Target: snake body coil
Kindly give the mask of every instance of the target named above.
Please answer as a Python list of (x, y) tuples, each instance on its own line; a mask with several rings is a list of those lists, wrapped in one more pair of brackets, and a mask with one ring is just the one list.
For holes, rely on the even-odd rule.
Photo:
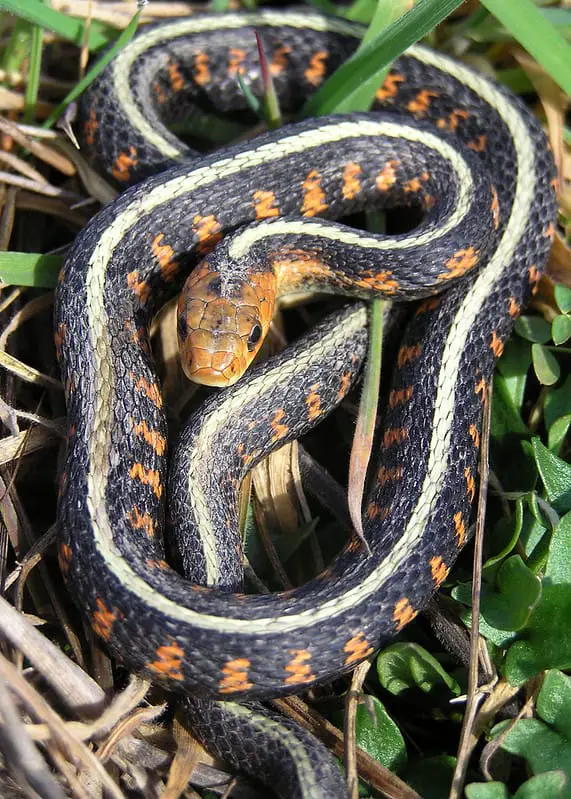
[[(359, 26), (305, 12), (254, 12), (177, 21), (142, 32), (103, 74), (84, 100), (83, 137), (115, 181), (127, 184), (178, 160), (182, 162), (136, 184), (99, 212), (78, 237), (61, 275), (56, 304), (56, 337), (68, 403), (70, 437), (59, 508), (61, 566), (95, 632), (131, 668), (178, 692), (222, 699), (267, 698), (295, 692), (353, 668), (414, 617), (443, 580), (466, 539), (475, 487), (482, 406), (495, 362), (519, 312), (539, 278), (550, 246), (554, 217), (553, 166), (539, 125), (514, 97), (466, 67), (418, 46), (398, 60), (376, 98), (394, 114), (386, 119), (376, 113), (325, 118), (297, 124), (193, 162), (188, 151), (162, 127), (160, 114), (175, 121), (196, 97), (226, 108), (233, 104), (237, 68), (255, 83), (251, 26), (261, 31), (281, 93), (291, 98), (294, 85), (309, 91), (359, 42)], [(377, 480), (366, 503), (364, 529), (372, 554), (369, 558), (350, 544), (321, 577), (287, 594), (249, 596), (190, 584), (165, 563), (161, 540), (167, 432), (161, 396), (149, 354), (148, 327), (151, 316), (201, 258), (211, 265), (221, 251), (258, 269), (261, 254), (275, 262), (278, 243), (286, 249), (281, 261), (298, 276), (292, 290), (323, 277), (329, 289), (366, 296), (378, 290), (399, 297), (408, 280), (416, 297), (451, 287), (419, 306), (401, 344), (386, 419)], [(291, 355), (269, 364), (208, 403), (185, 431), (178, 461), (191, 475), (174, 478), (173, 520), (191, 514), (186, 536), (197, 545), (184, 567), (195, 583), (235, 590), (240, 584), (235, 498), (237, 480), (268, 451), (309, 429), (345, 395), (355, 377), (364, 348), (366, 311), (358, 305), (314, 333)], [(426, 212), (421, 227), (411, 233), (385, 239), (302, 216), (338, 216), (363, 207), (370, 199), (383, 206), (413, 204)], [(299, 779), (298, 796), (340, 795), (327, 776), (313, 777), (296, 743), (290, 746)], [(229, 704), (238, 738), (243, 715), (257, 711)], [(429, 277), (421, 287), (406, 269), (424, 263)], [(341, 247), (343, 267), (334, 272), (329, 253), (337, 240)], [(215, 251), (210, 250), (222, 235), (255, 221)]]

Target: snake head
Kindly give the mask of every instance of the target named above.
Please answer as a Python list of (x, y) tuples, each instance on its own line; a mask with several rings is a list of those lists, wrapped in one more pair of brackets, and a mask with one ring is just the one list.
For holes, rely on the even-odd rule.
[(179, 298), (177, 331), (183, 369), (190, 380), (208, 386), (225, 387), (233, 384), (241, 377), (255, 357), (261, 347), (269, 328), (275, 303), (274, 278), (272, 274), (262, 273), (248, 275), (239, 280), (225, 281), (218, 271), (211, 271), (207, 261), (203, 261), (188, 277)]

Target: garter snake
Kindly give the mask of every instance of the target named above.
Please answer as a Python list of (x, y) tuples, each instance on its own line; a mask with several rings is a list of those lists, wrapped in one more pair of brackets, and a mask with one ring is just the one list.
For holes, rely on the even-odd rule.
[[(296, 692), (351, 669), (414, 618), (444, 578), (466, 538), (475, 485), (482, 402), (494, 366), (515, 319), (541, 275), (554, 229), (554, 168), (538, 123), (512, 95), (463, 65), (417, 45), (400, 58), (377, 93), (377, 103), (391, 114), (355, 114), (301, 122), (199, 159), (165, 129), (162, 119), (176, 122), (196, 98), (221, 110), (240, 106), (235, 73), (256, 84), (252, 26), (261, 32), (284, 108), (294, 108), (298, 92), (311, 92), (355, 47), (362, 32), (358, 25), (306, 11), (258, 11), (179, 20), (143, 30), (101, 75), (83, 99), (80, 135), (104, 172), (117, 183), (132, 186), (101, 210), (78, 236), (62, 271), (56, 297), (56, 339), (69, 413), (69, 442), (59, 501), (60, 565), (94, 631), (126, 665), (172, 690), (199, 697), (260, 700)], [(364, 529), (372, 554), (365, 557), (353, 543), (314, 581), (290, 592), (264, 596), (241, 595), (235, 496), (239, 478), (267, 452), (314, 425), (348, 392), (362, 357), (367, 311), (357, 305), (315, 332), (297, 348), (209, 400), (182, 434), (170, 516), (182, 539), (195, 544), (184, 565), (191, 584), (165, 563), (161, 539), (166, 473), (166, 421), (148, 342), (149, 319), (198, 262), (192, 301), (182, 300), (181, 340), (193, 339), (189, 372), (232, 383), (256, 349), (269, 317), (268, 265), (289, 291), (316, 284), (341, 293), (425, 296), (403, 336), (389, 398), (376, 481), (364, 508)], [(372, 202), (385, 207), (414, 204), (425, 212), (422, 224), (410, 234), (382, 238), (309, 217), (339, 217)], [(289, 796), (343, 795), (325, 776), (311, 776), (308, 757), (294, 742), (288, 750), (300, 782)], [(251, 756), (241, 722), (258, 711), (241, 705), (217, 703), (216, 731), (225, 726)], [(227, 346), (237, 357), (227, 360), (218, 338), (230, 312), (238, 319)], [(289, 736), (279, 734), (272, 745), (283, 759)], [(236, 310), (211, 311), (218, 296)], [(223, 740), (210, 748), (232, 759)]]

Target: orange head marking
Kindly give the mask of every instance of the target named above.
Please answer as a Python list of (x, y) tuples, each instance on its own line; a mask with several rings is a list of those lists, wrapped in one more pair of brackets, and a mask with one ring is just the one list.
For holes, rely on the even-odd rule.
[(271, 273), (249, 273), (240, 278), (225, 281), (218, 271), (211, 271), (206, 259), (189, 276), (179, 298), (178, 309), (178, 336), (183, 368), (190, 380), (205, 385), (225, 388), (237, 381), (247, 369), (259, 350), (269, 329), (275, 302), (275, 279)]

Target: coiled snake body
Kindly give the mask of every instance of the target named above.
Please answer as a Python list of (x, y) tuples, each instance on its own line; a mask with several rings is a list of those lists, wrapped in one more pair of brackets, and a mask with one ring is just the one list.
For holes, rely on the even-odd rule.
[[(84, 98), (81, 134), (107, 174), (124, 185), (148, 176), (101, 210), (79, 235), (62, 272), (56, 302), (56, 338), (67, 398), (71, 434), (59, 504), (60, 565), (93, 629), (127, 666), (180, 693), (220, 699), (266, 699), (298, 691), (351, 669), (412, 619), (443, 580), (465, 540), (474, 496), (483, 398), (496, 360), (520, 310), (539, 279), (549, 249), (554, 220), (553, 164), (538, 124), (514, 97), (470, 69), (418, 46), (397, 61), (376, 98), (391, 114), (354, 114), (302, 122), (197, 160), (164, 127), (161, 116), (175, 121), (196, 97), (226, 109), (236, 100), (236, 70), (255, 81), (253, 27), (260, 31), (286, 106), (296, 90), (309, 91), (359, 43), (359, 26), (307, 12), (259, 12), (180, 20), (142, 31), (105, 71)], [(192, 584), (166, 565), (161, 541), (167, 433), (162, 399), (149, 352), (148, 327), (151, 317), (198, 261), (198, 297), (184, 307), (179, 332), (184, 343), (193, 327), (218, 340), (221, 315), (207, 313), (212, 290), (234, 305), (247, 295), (249, 317), (230, 332), (252, 355), (258, 349), (257, 325), (266, 324), (267, 273), (277, 274), (283, 291), (315, 286), (360, 296), (429, 297), (417, 309), (398, 352), (376, 480), (363, 512), (370, 557), (352, 543), (318, 579), (287, 594), (248, 596), (238, 593), (241, 579), (235, 485), (267, 451), (308, 430), (346, 394), (363, 359), (367, 310), (358, 304), (317, 329), (299, 346), (208, 401), (182, 435), (170, 520), (195, 547), (184, 563)], [(193, 701), (200, 734), (214, 751), (236, 761), (244, 758), (284, 796), (344, 796), (335, 765), (278, 717), (259, 716), (256, 706)], [(383, 206), (416, 205), (424, 211), (423, 223), (409, 234), (381, 238), (312, 217), (339, 217), (371, 203)], [(233, 381), (235, 374), (214, 346), (209, 362)], [(265, 736), (260, 755), (246, 729)], [(229, 738), (238, 745), (238, 754), (228, 752)], [(224, 233), (233, 234), (211, 252)]]

